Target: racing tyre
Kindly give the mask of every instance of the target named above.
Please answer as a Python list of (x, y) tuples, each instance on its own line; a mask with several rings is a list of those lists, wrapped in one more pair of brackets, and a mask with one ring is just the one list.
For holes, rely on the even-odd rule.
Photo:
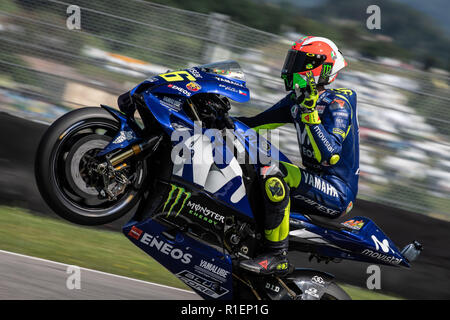
[[(120, 125), (106, 110), (98, 107), (89, 107), (72, 111), (57, 119), (48, 129), (43, 136), (38, 148), (35, 161), (35, 175), (38, 188), (42, 196), (51, 209), (62, 218), (81, 225), (99, 225), (111, 222), (121, 217), (133, 208), (139, 199), (141, 194), (140, 188), (145, 180), (146, 172), (146, 163), (131, 159), (120, 173), (127, 183), (121, 183), (118, 179), (105, 180), (104, 175), (99, 173), (98, 166), (102, 161), (102, 157), (96, 157), (97, 153), (106, 147), (118, 133)], [(104, 190), (116, 190), (115, 197), (106, 196)]]
[(351, 300), (351, 298), (344, 290), (334, 283), (331, 283), (327, 288), (321, 298), (321, 300)]

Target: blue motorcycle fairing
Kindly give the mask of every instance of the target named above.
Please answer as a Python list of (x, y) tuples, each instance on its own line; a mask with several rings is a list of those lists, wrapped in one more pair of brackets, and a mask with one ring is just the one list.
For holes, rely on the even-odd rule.
[(395, 245), (381, 230), (373, 221), (366, 217), (353, 217), (350, 219), (359, 221), (362, 228), (353, 230), (334, 230), (316, 225), (309, 220), (303, 215), (291, 212), (291, 229), (290, 234), (291, 238), (294, 242), (300, 239), (318, 244), (316, 249), (318, 253), (326, 257), (331, 257), (350, 260), (354, 260), (393, 266), (401, 266), (409, 268), (410, 264), (403, 256)]
[[(150, 110), (158, 121), (162, 124), (162, 128), (169, 134), (174, 130), (171, 120), (171, 115), (176, 115), (177, 120), (188, 125), (192, 126), (192, 121), (183, 110), (170, 107), (167, 103), (163, 104), (161, 100), (154, 96), (154, 94), (166, 94), (177, 95), (182, 98), (186, 99), (197, 93), (214, 93), (219, 94), (238, 102), (247, 102), (250, 98), (250, 93), (243, 80), (231, 79), (220, 75), (207, 73), (201, 70), (201, 68), (193, 67), (193, 68), (182, 70), (190, 74), (193, 80), (185, 79), (187, 80), (169, 82), (159, 75), (145, 80), (130, 91), (131, 96), (144, 84), (152, 84), (151, 88), (145, 91), (143, 96), (146, 103)], [(116, 149), (126, 148), (139, 140), (137, 133), (132, 130), (129, 125), (126, 117), (122, 112), (107, 106), (102, 105), (102, 107), (115, 117), (119, 122), (121, 127), (119, 132), (112, 142), (97, 155), (102, 156)], [(197, 86), (188, 86), (192, 83), (199, 85)], [(125, 134), (125, 140), (120, 138)], [(115, 143), (113, 141), (121, 141)], [(178, 73), (176, 71), (171, 73)]]
[[(189, 152), (190, 158), (181, 164), (174, 164), (173, 175), (208, 193), (217, 199), (224, 202), (249, 218), (253, 219), (253, 213), (248, 199), (243, 177), (242, 169), (235, 158), (231, 157), (230, 161), (227, 160), (227, 155), (233, 155), (233, 153), (222, 139), (222, 137), (216, 137), (212, 131), (207, 129), (197, 127), (199, 132), (195, 135), (195, 129), (188, 129), (190, 138), (185, 141), (173, 141), (174, 146), (179, 143), (184, 145)], [(212, 178), (216, 180), (215, 187), (210, 187)], [(210, 157), (205, 158), (204, 153), (210, 153)], [(219, 143), (215, 145), (216, 139), (220, 139)], [(201, 161), (197, 161), (197, 154)], [(198, 148), (202, 145), (202, 149)], [(204, 151), (208, 149), (209, 152)]]
[[(219, 189), (211, 193), (216, 199), (224, 201), (230, 206), (234, 207), (240, 212), (250, 218), (253, 218), (253, 213), (246, 194), (239, 200), (235, 200), (240, 188), (245, 188), (242, 172), (234, 157), (227, 163), (227, 155), (233, 154), (226, 143), (224, 142), (222, 137), (215, 137), (208, 129), (201, 129), (202, 134), (206, 136), (213, 142), (217, 139), (222, 139), (219, 145), (223, 148), (215, 148), (212, 150), (214, 159), (224, 160), (221, 162), (210, 163), (211, 167), (204, 163), (197, 165), (192, 161), (183, 165), (183, 169), (175, 172), (182, 172), (174, 174), (185, 180), (200, 187), (204, 187), (204, 180), (196, 181), (194, 170), (200, 171), (203, 166), (206, 171), (214, 170), (220, 171), (229, 178), (227, 182)], [(272, 161), (277, 162), (279, 160), (290, 163), (290, 160), (268, 141), (262, 137), (257, 135), (256, 132), (238, 121), (235, 121), (235, 136), (250, 157), (250, 161), (254, 166), (256, 172), (259, 172), (261, 165), (261, 157), (269, 152), (272, 157)], [(179, 121), (187, 121), (183, 115), (175, 115), (181, 117)], [(195, 155), (195, 147), (191, 147), (191, 155)], [(195, 130), (187, 128), (192, 136)], [(236, 175), (229, 175), (233, 169)], [(180, 141), (174, 141), (174, 146)], [(265, 147), (261, 147), (261, 143), (265, 145)]]
[[(144, 91), (142, 95), (146, 104), (158, 122), (162, 123), (162, 128), (170, 135), (175, 129), (172, 124), (177, 123), (185, 124), (188, 127), (193, 127), (193, 122), (180, 107), (171, 106), (158, 98), (158, 96), (171, 95), (175, 95), (182, 101), (193, 96), (194, 94), (203, 93), (214, 93), (219, 94), (238, 102), (247, 102), (250, 98), (249, 89), (245, 87), (245, 82), (233, 79), (232, 80), (222, 76), (214, 74), (210, 74), (202, 71), (198, 68), (190, 68), (183, 71), (197, 70), (196, 76), (201, 76), (194, 81), (184, 80), (180, 81), (168, 82), (160, 76), (157, 76), (147, 80), (132, 89), (130, 93), (132, 95), (144, 84), (151, 84), (151, 87)], [(201, 88), (196, 91), (189, 90), (187, 86), (193, 82), (197, 83)]]
[[(133, 243), (155, 259), (204, 298), (225, 299), (233, 298), (232, 260), (230, 255), (220, 251), (217, 246), (209, 245), (189, 234), (186, 230), (180, 231), (172, 226), (170, 219), (186, 219), (186, 215), (195, 216), (195, 205), (205, 212), (211, 212), (231, 214), (238, 217), (239, 221), (254, 221), (254, 216), (246, 192), (242, 195), (242, 189), (245, 185), (241, 165), (234, 163), (222, 163), (218, 164), (214, 161), (206, 164), (203, 169), (200, 164), (190, 163), (183, 163), (173, 170), (168, 193), (155, 216), (139, 222), (133, 220), (123, 227), (123, 232)], [(409, 267), (409, 263), (402, 255), (393, 243), (370, 219), (363, 217), (353, 217), (358, 222), (351, 225), (353, 230), (326, 227), (316, 223), (299, 213), (291, 212), (290, 219), (290, 247), (295, 250), (295, 245), (313, 244), (315, 253), (324, 257), (345, 259), (380, 264)], [(190, 137), (195, 138), (195, 125), (181, 106), (188, 98), (198, 93), (217, 93), (234, 100), (243, 102), (248, 100), (249, 94), (244, 82), (204, 72), (199, 68), (190, 68), (184, 73), (176, 72), (154, 77), (145, 81), (130, 92), (134, 94), (143, 83), (147, 85), (139, 92), (154, 117), (169, 136), (179, 128), (189, 131)], [(239, 121), (234, 121), (235, 126), (234, 135), (250, 157), (256, 173), (264, 165), (252, 150), (277, 152), (278, 160), (291, 163), (289, 159), (275, 147), (269, 143), (265, 146), (260, 145), (259, 135), (253, 134), (251, 129)], [(136, 134), (131, 140), (121, 141), (120, 133), (102, 153), (119, 147), (119, 142), (125, 147), (140, 140)], [(129, 129), (125, 116), (114, 109), (106, 109), (121, 122), (121, 133)], [(216, 189), (207, 191), (205, 173), (213, 172)], [(219, 148), (215, 152), (223, 155), (230, 151), (227, 144), (223, 144), (223, 151)], [(178, 81), (167, 81), (168, 74), (172, 77), (183, 77)], [(188, 74), (196, 80), (184, 79)], [(200, 136), (204, 135), (206, 130), (202, 127)], [(172, 141), (174, 146), (181, 141)], [(199, 167), (204, 171), (195, 172)], [(196, 149), (191, 148), (195, 155)]]
[[(243, 103), (250, 100), (250, 94), (249, 90), (246, 86), (245, 81), (236, 79), (230, 79), (221, 75), (204, 72), (201, 68), (193, 67), (193, 68), (170, 72), (164, 75), (159, 75), (146, 80), (130, 91), (132, 96), (140, 86), (144, 84), (151, 84), (151, 86), (147, 93), (158, 94), (156, 93), (165, 94), (179, 95), (186, 98), (189, 98), (198, 93), (213, 93), (222, 95), (234, 101)], [(180, 78), (175, 81), (166, 78), (169, 73), (175, 75), (180, 74)], [(185, 72), (188, 74), (183, 74), (180, 72)]]
[(259, 135), (252, 129), (243, 123), (237, 120), (234, 121), (235, 127), (235, 134), (238, 139), (241, 143), (246, 149), (252, 162), (256, 164), (256, 168), (254, 169), (259, 169), (261, 165), (257, 158), (255, 156), (255, 152), (251, 152), (250, 150), (258, 150), (258, 152), (264, 152), (264, 146), (260, 146), (259, 143), (260, 141), (267, 146), (266, 149), (271, 152), (270, 155), (274, 162), (283, 161), (281, 162), (292, 163), (280, 150), (271, 144), (271, 142)]
[(212, 299), (229, 300), (233, 298), (232, 277), (232, 262), (230, 256), (200, 242), (182, 233), (177, 231), (176, 235), (171, 236), (168, 228), (157, 222), (152, 219), (149, 219), (142, 222), (131, 221), (123, 227), (122, 231), (129, 240), (157, 261), (185, 283), (192, 288), (201, 296), (206, 299)]
[(108, 145), (101, 151), (96, 156), (102, 156), (111, 152), (118, 149), (124, 149), (131, 145), (141, 141), (141, 139), (136, 132), (132, 130), (128, 122), (128, 117), (120, 111), (105, 105), (100, 106), (107, 111), (118, 121), (120, 125), (120, 129), (118, 133)]

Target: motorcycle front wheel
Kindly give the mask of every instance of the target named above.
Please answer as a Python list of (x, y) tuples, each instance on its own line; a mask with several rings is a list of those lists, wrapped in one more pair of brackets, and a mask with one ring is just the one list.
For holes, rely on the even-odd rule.
[[(86, 225), (99, 225), (111, 222), (120, 218), (135, 206), (141, 195), (141, 188), (146, 176), (146, 163), (131, 159), (120, 173), (123, 178), (127, 183), (121, 184), (119, 179), (105, 180), (104, 175), (100, 174), (97, 169), (102, 160), (97, 158), (96, 154), (107, 146), (118, 133), (120, 125), (107, 111), (98, 107), (89, 107), (75, 110), (64, 115), (53, 123), (44, 134), (37, 151), (35, 162), (35, 175), (38, 188), (45, 201), (54, 212), (63, 218), (77, 224)], [(108, 195), (104, 190), (118, 190), (113, 197)]]

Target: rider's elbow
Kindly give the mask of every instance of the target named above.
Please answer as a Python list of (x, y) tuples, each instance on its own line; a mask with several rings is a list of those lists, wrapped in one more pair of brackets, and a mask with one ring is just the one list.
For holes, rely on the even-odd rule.
[[(323, 165), (327, 166), (331, 166), (335, 165), (339, 162), (340, 158), (340, 154), (336, 152), (327, 152), (329, 153), (324, 153), (320, 160), (320, 163)], [(319, 162), (319, 160), (317, 157), (316, 158)]]
[(335, 154), (331, 154), (328, 160), (328, 164), (330, 165), (334, 165), (338, 163), (340, 159), (340, 155), (337, 153), (333, 153)]

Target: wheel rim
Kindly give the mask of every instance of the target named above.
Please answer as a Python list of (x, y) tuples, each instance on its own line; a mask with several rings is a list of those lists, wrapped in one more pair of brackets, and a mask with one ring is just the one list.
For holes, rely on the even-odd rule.
[[(119, 126), (116, 122), (109, 120), (93, 120), (92, 119), (82, 121), (70, 127), (62, 136), (56, 145), (51, 160), (51, 164), (52, 168), (51, 172), (53, 180), (57, 187), (56, 190), (60, 198), (67, 204), (76, 209), (77, 214), (88, 217), (96, 217), (100, 218), (112, 215), (116, 213), (129, 203), (136, 195), (143, 179), (138, 179), (145, 173), (145, 165), (141, 162), (133, 162), (127, 169), (132, 179), (132, 184), (126, 187), (124, 192), (119, 195), (116, 200), (110, 201), (108, 199), (100, 197), (98, 189), (92, 186), (86, 179), (86, 172), (82, 172), (81, 168), (86, 164), (86, 156), (91, 157), (106, 146), (113, 138), (119, 130)], [(78, 145), (78, 149), (73, 149), (77, 142), (84, 139), (85, 142)]]
[(66, 177), (74, 192), (81, 197), (99, 197), (99, 192), (96, 188), (92, 186), (94, 183), (88, 180), (94, 178), (90, 176), (88, 171), (91, 164), (88, 158), (93, 158), (97, 152), (105, 148), (109, 144), (108, 139), (103, 138), (103, 136), (94, 137), (94, 135), (90, 135), (80, 140), (81, 144), (80, 145), (76, 145), (72, 148), (67, 157), (65, 162), (66, 172)]

